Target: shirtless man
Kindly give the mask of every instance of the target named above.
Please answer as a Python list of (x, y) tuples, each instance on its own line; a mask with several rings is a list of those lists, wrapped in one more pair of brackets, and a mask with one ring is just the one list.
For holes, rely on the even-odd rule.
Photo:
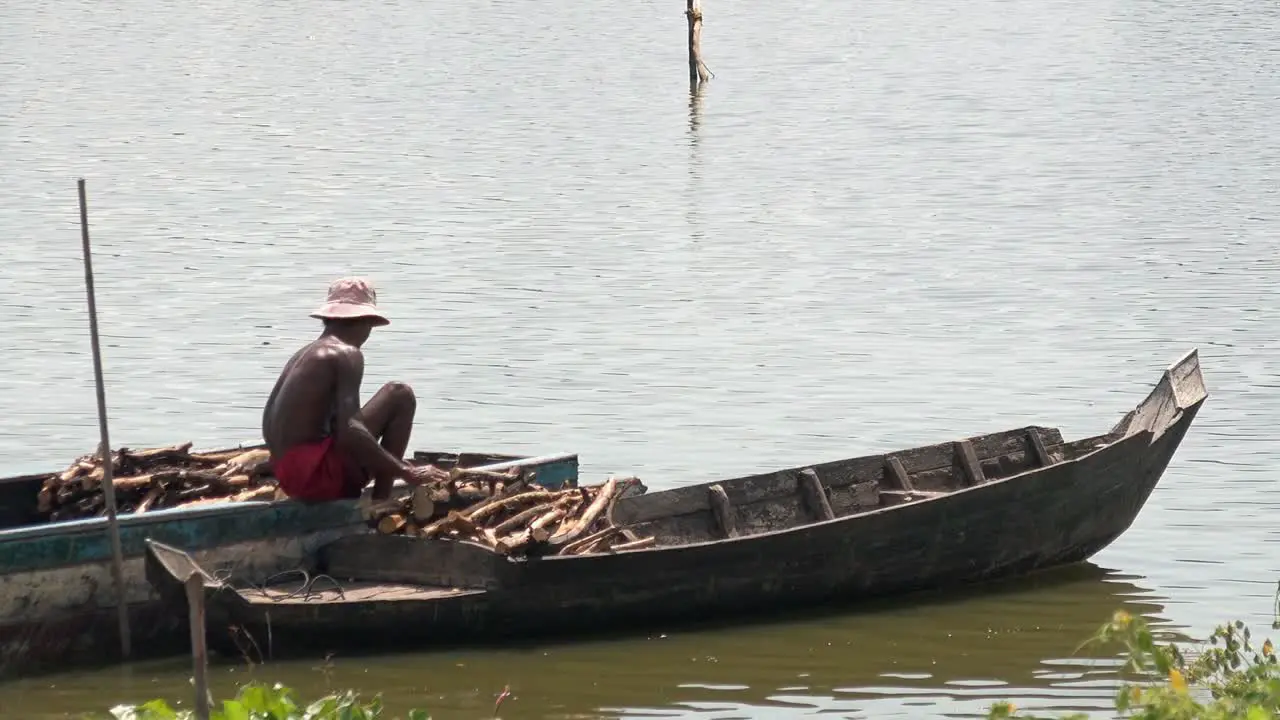
[(274, 473), (282, 490), (292, 498), (313, 502), (358, 498), (370, 480), (374, 479), (373, 500), (385, 499), (397, 477), (413, 485), (444, 476), (438, 468), (415, 467), (404, 461), (416, 408), (416, 396), (407, 384), (395, 382), (387, 383), (361, 408), (359, 396), (364, 370), (362, 347), (375, 327), (389, 325), (389, 321), (376, 307), (376, 291), (362, 278), (342, 278), (330, 284), (327, 302), (310, 315), (324, 321), (322, 334), (294, 354), (285, 365), (267, 401), (263, 415), (263, 436), (270, 450)]

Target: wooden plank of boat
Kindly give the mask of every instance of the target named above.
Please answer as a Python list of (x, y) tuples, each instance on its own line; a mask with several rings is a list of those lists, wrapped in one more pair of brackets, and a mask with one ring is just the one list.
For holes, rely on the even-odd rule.
[[(48, 671), (115, 662), (118, 651), (105, 517), (53, 523), (32, 522), (0, 530), (0, 679), (28, 676)], [(135, 652), (151, 658), (183, 652), (182, 619), (167, 615), (144, 574), (145, 541), (151, 539), (177, 544), (191, 551), (197, 560), (216, 569), (237, 568), (241, 571), (272, 573), (290, 567), (319, 545), (346, 534), (367, 529), (359, 501), (349, 500), (312, 504), (287, 499), (202, 505), (120, 515), (120, 526)], [(463, 467), (495, 473), (521, 467), (532, 481), (558, 487), (577, 484), (578, 460), (576, 453), (525, 457), (506, 454), (421, 452), (414, 454), (414, 462), (435, 461), (443, 467)], [(48, 473), (0, 482), (0, 494), (34, 510), (35, 496)], [(408, 485), (397, 483), (397, 492), (408, 493)], [(10, 515), (10, 521), (24, 517), (22, 511)]]
[[(223, 623), (262, 636), (269, 626), (275, 655), (323, 647), (345, 651), (550, 633), (572, 634), (588, 629), (737, 614), (831, 601), (847, 601), (999, 578), (1087, 560), (1127, 529), (1158, 482), (1207, 396), (1194, 349), (1169, 368), (1144, 400), (1107, 433), (1068, 442), (1054, 429), (1029, 427), (885, 454), (851, 458), (629, 497), (619, 501), (608, 516), (651, 546), (564, 556), (504, 558), (482, 542), (361, 534), (345, 536), (309, 554), (292, 586), (241, 576), (207, 579), (208, 602)], [(186, 552), (155, 542), (148, 547), (149, 579), (158, 588), (181, 587)], [(339, 590), (311, 592), (320, 573)]]

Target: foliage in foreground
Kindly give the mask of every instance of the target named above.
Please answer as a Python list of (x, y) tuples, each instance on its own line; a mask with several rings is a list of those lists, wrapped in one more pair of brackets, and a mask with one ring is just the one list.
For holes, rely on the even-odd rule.
[[(223, 701), (212, 708), (209, 720), (391, 720), (384, 717), (381, 699), (376, 697), (369, 701), (362, 701), (359, 696), (350, 691), (339, 694), (331, 694), (305, 705), (298, 702), (292, 690), (282, 685), (269, 686), (255, 682), (242, 686), (234, 699)], [(194, 720), (196, 716), (193, 710), (175, 710), (164, 700), (153, 700), (139, 705), (120, 705), (111, 709), (110, 716), (116, 720)], [(409, 712), (406, 720), (431, 720), (427, 712), (415, 709)]]
[[(1192, 661), (1174, 644), (1158, 645), (1144, 620), (1119, 610), (1089, 643), (1120, 644), (1126, 651), (1125, 670), (1139, 675), (1137, 683), (1123, 683), (1115, 698), (1116, 709), (1121, 717), (1149, 720), (1263, 720), (1280, 717), (1280, 666), (1271, 640), (1265, 640), (1259, 648), (1253, 645), (1249, 629), (1241, 621), (1217, 627), (1208, 640), (1208, 644)], [(1011, 703), (998, 703), (991, 708), (988, 718), (1033, 718), (1037, 716), (1019, 714)], [(1085, 714), (1067, 715), (1063, 720), (1086, 719)]]

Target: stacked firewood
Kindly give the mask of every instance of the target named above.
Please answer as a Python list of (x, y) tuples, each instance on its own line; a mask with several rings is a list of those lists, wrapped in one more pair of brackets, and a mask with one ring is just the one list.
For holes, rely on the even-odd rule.
[(612, 505), (633, 485), (639, 485), (638, 478), (610, 479), (598, 485), (554, 490), (529, 485), (515, 476), (454, 469), (448, 479), (416, 487), (409, 497), (385, 501), (369, 508), (369, 521), (381, 534), (401, 534), (414, 537), (465, 540), (477, 543), (505, 556), (578, 555), (652, 547), (657, 538), (641, 536), (612, 522)]
[[(118, 513), (143, 513), (153, 509), (277, 498), (278, 488), (271, 473), (269, 452), (265, 449), (237, 449), (206, 453), (191, 452), (192, 442), (173, 446), (139, 450), (121, 449), (111, 454), (112, 478)], [(103, 515), (106, 511), (104, 489), (105, 467), (100, 453), (77, 458), (65, 471), (45, 477), (38, 496), (37, 510), (52, 522)]]

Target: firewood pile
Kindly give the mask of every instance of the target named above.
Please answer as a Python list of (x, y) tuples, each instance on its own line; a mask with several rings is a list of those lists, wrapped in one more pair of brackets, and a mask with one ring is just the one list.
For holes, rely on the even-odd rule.
[(408, 497), (386, 501), (369, 507), (367, 517), (380, 534), (463, 540), (477, 543), (505, 556), (580, 555), (645, 548), (654, 545), (656, 537), (640, 537), (630, 530), (616, 525), (611, 518), (613, 505), (631, 486), (641, 484), (637, 478), (610, 479), (598, 485), (552, 490), (532, 485), (514, 475), (454, 469), (449, 479), (416, 487)]
[[(118, 514), (143, 513), (155, 509), (241, 501), (277, 499), (278, 488), (271, 473), (269, 452), (265, 449), (236, 449), (205, 453), (191, 452), (192, 442), (169, 447), (135, 450), (122, 448), (111, 454), (113, 480)], [(96, 453), (78, 458), (64, 471), (45, 478), (38, 496), (37, 511), (53, 522), (105, 515), (104, 466), (102, 457)]]

